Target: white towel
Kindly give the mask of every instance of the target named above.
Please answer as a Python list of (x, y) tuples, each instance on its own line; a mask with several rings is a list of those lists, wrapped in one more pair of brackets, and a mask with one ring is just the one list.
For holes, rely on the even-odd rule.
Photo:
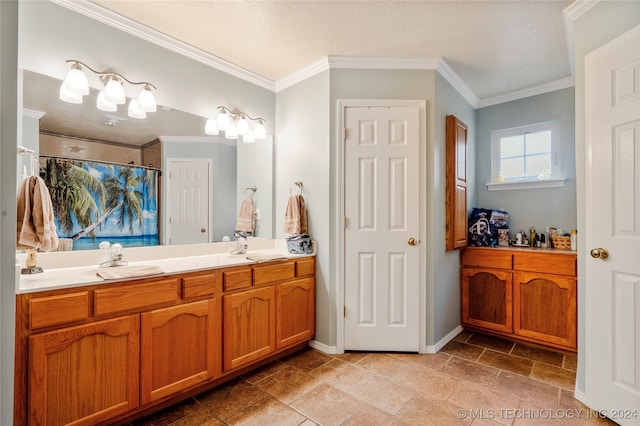
[(255, 229), (255, 210), (254, 203), (253, 199), (249, 198), (245, 198), (242, 202), (240, 208), (238, 216), (235, 230), (238, 231), (254, 233)]
[(28, 176), (21, 182), (17, 196), (17, 225), (16, 232), (18, 249), (38, 249), (42, 251), (50, 251), (56, 249), (58, 245), (58, 239), (57, 232), (54, 220), (54, 214), (50, 195), (45, 183), (39, 176)]
[(165, 272), (159, 266), (151, 265), (143, 265), (139, 266), (126, 266), (107, 268), (100, 269), (96, 274), (98, 276), (104, 279), (121, 279), (163, 274)]
[(284, 232), (288, 234), (304, 234), (308, 233), (307, 226), (307, 214), (304, 199), (301, 195), (290, 195), (285, 214), (284, 223)]

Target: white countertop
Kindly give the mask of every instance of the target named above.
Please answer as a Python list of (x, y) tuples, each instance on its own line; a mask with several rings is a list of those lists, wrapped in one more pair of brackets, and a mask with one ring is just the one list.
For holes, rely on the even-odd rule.
[[(249, 239), (247, 254), (229, 254), (235, 247), (235, 242), (128, 248), (122, 248), (123, 260), (127, 261), (129, 266), (159, 266), (165, 274), (170, 274), (233, 266), (255, 264), (256, 261), (248, 259), (247, 256), (282, 256), (288, 258), (315, 256), (315, 241), (313, 254), (290, 254), (287, 249), (285, 240)], [(37, 253), (37, 265), (42, 267), (45, 272), (34, 274), (22, 274), (17, 285), (16, 293), (24, 293), (114, 282), (123, 280), (105, 280), (98, 276), (97, 271), (105, 269), (97, 266), (109, 258), (109, 250), (87, 250), (81, 251)], [(21, 267), (25, 267), (26, 254), (17, 254)], [(132, 279), (138, 279), (147, 277), (137, 277)]]

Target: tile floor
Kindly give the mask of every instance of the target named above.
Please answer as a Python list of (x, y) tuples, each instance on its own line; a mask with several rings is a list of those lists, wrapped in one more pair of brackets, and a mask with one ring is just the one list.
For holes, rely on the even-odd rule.
[(471, 425), (475, 426), (492, 425), (614, 425), (609, 420), (599, 418), (573, 397), (576, 363), (576, 356), (543, 349), (480, 334), (464, 331), (438, 353), (427, 355), (399, 353), (347, 353), (339, 355), (327, 355), (310, 348), (290, 356), (146, 418), (134, 422), (132, 426), (153, 425), (275, 425), (279, 426), (296, 425), (310, 426), (317, 425)]

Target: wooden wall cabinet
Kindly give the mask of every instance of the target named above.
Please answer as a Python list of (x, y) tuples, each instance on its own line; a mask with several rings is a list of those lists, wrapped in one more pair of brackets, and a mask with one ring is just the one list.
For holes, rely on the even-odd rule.
[(461, 253), (461, 316), (463, 327), (518, 339), (571, 351), (577, 351), (577, 301), (576, 254), (569, 252), (561, 252), (488, 248), (474, 248), (465, 248)]
[(451, 114), (446, 119), (446, 250), (453, 250), (467, 246), (468, 234), (467, 183), (467, 125)]
[(315, 258), (305, 258), (243, 266), (18, 295), (16, 302), (16, 364), (14, 414), (14, 425), (95, 425), (117, 423), (171, 404), (244, 372), (257, 363), (267, 361), (304, 347), (315, 333)]

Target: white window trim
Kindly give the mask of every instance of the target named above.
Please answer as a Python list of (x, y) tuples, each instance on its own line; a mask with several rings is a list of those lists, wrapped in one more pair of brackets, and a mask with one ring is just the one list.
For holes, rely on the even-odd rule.
[[(558, 120), (493, 131), (491, 133), (491, 182), (486, 184), (489, 191), (544, 188), (563, 187), (565, 179), (562, 175), (561, 158), (560, 128)], [(498, 182), (498, 173), (500, 169), (500, 148), (499, 150), (500, 139), (505, 137), (519, 135), (525, 132), (529, 132), (534, 133), (551, 129), (551, 151), (555, 164), (549, 179), (528, 179), (506, 180), (502, 182)]]

